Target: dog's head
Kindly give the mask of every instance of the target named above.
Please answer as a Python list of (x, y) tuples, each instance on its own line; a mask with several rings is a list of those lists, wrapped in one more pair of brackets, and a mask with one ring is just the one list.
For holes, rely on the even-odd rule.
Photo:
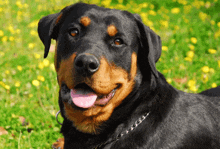
[(75, 127), (79, 130), (86, 133), (98, 133), (99, 126), (105, 121), (109, 119), (115, 108), (119, 106), (126, 97), (131, 94), (135, 87), (138, 87), (142, 81), (146, 80), (151, 81), (152, 77), (157, 78), (158, 74), (155, 65), (161, 54), (161, 44), (160, 37), (143, 24), (139, 16), (125, 11), (102, 8), (94, 5), (90, 5), (82, 3), (78, 3), (65, 8), (59, 13), (46, 16), (40, 20), (38, 28), (39, 35), (45, 47), (45, 52), (44, 57), (47, 57), (52, 39), (56, 39), (55, 65), (58, 81), (60, 88), (60, 94), (65, 111), (65, 116), (72, 121)]

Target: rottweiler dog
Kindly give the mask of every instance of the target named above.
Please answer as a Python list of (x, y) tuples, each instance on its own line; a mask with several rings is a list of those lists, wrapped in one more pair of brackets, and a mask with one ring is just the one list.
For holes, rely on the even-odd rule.
[(167, 83), (163, 75), (157, 71), (155, 65), (161, 54), (161, 40), (159, 36), (148, 27), (143, 24), (139, 15), (119, 10), (103, 8), (98, 6), (81, 3), (78, 3), (65, 7), (61, 12), (43, 17), (39, 22), (38, 30), (39, 36), (45, 47), (45, 52), (44, 57), (47, 57), (52, 39), (56, 39), (55, 61), (55, 65), (59, 87), (59, 103), (61, 114), (64, 119), (61, 130), (64, 137), (53, 144), (53, 148), (78, 149), (93, 149), (97, 148), (110, 149), (220, 149), (220, 88), (214, 89), (215, 94), (212, 94), (213, 90), (199, 94), (185, 93), (174, 88)]

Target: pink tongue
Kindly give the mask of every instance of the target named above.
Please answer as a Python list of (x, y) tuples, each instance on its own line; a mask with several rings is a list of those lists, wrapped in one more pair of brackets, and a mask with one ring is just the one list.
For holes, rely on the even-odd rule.
[(81, 90), (71, 90), (71, 95), (73, 103), (77, 106), (83, 108), (88, 108), (93, 106), (94, 105), (97, 98), (97, 95), (95, 93), (87, 91)]

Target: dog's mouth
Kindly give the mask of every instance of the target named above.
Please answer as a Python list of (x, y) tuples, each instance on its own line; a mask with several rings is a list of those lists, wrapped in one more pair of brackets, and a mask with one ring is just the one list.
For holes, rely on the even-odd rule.
[(91, 88), (86, 84), (84, 83), (80, 84), (77, 85), (77, 86), (70, 90), (71, 97), (72, 101), (77, 107), (87, 109), (85, 108), (89, 108), (97, 106), (105, 106), (114, 96), (117, 89), (118, 88), (113, 89), (109, 94), (105, 95), (99, 95)]

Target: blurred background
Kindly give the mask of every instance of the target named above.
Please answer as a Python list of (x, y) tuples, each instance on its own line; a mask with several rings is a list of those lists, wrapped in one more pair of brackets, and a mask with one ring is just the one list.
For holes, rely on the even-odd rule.
[[(53, 63), (54, 49), (55, 41), (52, 41), (51, 49), (47, 59), (43, 59), (44, 47), (38, 36), (37, 27), (39, 19), (46, 15), (59, 12), (63, 8), (68, 5), (78, 2), (77, 0), (11, 0), (0, 0), (0, 143), (0, 148), (26, 148), (50, 148), (53, 142), (62, 137), (60, 133), (60, 126), (55, 119), (55, 113), (59, 110), (58, 103), (58, 86), (56, 80), (56, 75)], [(132, 0), (82, 0), (86, 3), (95, 4), (105, 7), (126, 10), (140, 15), (144, 23), (156, 32), (162, 38), (162, 54), (156, 66), (159, 71), (164, 74), (168, 82), (177, 88), (186, 92), (197, 93), (203, 90), (220, 85), (220, 0)], [(59, 118), (61, 122), (63, 118)]]

